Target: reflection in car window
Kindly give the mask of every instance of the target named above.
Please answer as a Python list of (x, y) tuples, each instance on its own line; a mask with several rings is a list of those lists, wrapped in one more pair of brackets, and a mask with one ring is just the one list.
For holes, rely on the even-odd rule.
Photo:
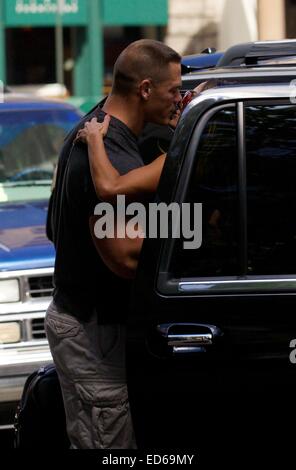
[(183, 240), (178, 241), (175, 246), (170, 270), (174, 277), (200, 277), (234, 275), (238, 274), (238, 192), (237, 177), (238, 173), (236, 115), (235, 107), (229, 107), (217, 112), (209, 121), (202, 134), (195, 158), (195, 165), (189, 187), (186, 202), (195, 203), (202, 203), (203, 217), (203, 238), (201, 247), (196, 250), (183, 250)]
[(246, 129), (247, 187), (248, 231), (248, 272), (255, 275), (290, 274), (296, 274), (296, 134), (296, 106), (290, 105), (263, 106), (255, 105), (245, 107)]
[(52, 177), (57, 158), (65, 136), (78, 120), (80, 116), (71, 110), (6, 110), (0, 111), (0, 202), (7, 202), (32, 199), (49, 196)]

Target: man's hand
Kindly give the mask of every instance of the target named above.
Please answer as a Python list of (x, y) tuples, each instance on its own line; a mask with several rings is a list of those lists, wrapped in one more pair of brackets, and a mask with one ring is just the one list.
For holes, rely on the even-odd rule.
[(84, 128), (80, 129), (77, 134), (75, 141), (75, 143), (80, 141), (87, 144), (93, 139), (97, 139), (98, 137), (103, 138), (105, 137), (108, 131), (110, 120), (111, 119), (110, 115), (106, 114), (103, 122), (99, 123), (95, 117), (90, 121), (85, 123)]

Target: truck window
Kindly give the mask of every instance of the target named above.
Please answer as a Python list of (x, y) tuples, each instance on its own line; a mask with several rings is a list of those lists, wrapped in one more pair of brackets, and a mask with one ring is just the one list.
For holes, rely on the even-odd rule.
[(54, 168), (65, 136), (79, 119), (79, 114), (69, 110), (55, 110), (3, 109), (0, 113), (0, 203), (49, 198)]
[(195, 203), (202, 203), (203, 222), (202, 246), (195, 250), (183, 249), (184, 238), (176, 242), (170, 270), (174, 277), (199, 277), (236, 275), (238, 271), (238, 179), (236, 109), (231, 107), (217, 112), (208, 122), (202, 134), (195, 158), (195, 163), (185, 202)]
[(245, 106), (246, 140), (247, 177), (247, 206), (248, 220), (247, 229), (248, 251), (248, 274), (258, 275), (291, 274), (296, 273), (296, 183), (296, 106), (290, 105), (255, 105)]

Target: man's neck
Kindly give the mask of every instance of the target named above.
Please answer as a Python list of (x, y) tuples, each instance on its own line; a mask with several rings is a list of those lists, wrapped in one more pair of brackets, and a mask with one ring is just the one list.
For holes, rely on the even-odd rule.
[(103, 111), (115, 117), (124, 123), (135, 135), (139, 135), (142, 131), (145, 124), (143, 119), (141, 119), (141, 113), (136, 101), (131, 98), (127, 98), (121, 97), (117, 95), (109, 95), (103, 106)]

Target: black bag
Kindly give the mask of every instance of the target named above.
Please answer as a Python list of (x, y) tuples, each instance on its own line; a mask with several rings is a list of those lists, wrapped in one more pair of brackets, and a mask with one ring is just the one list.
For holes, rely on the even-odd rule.
[(20, 402), (17, 408), (14, 425), (15, 433), (14, 447), (22, 449), (54, 448), (65, 449), (69, 449), (70, 445), (66, 431), (66, 424), (64, 407), (60, 385), (56, 370), (54, 364), (49, 364), (33, 372), (26, 380)]

